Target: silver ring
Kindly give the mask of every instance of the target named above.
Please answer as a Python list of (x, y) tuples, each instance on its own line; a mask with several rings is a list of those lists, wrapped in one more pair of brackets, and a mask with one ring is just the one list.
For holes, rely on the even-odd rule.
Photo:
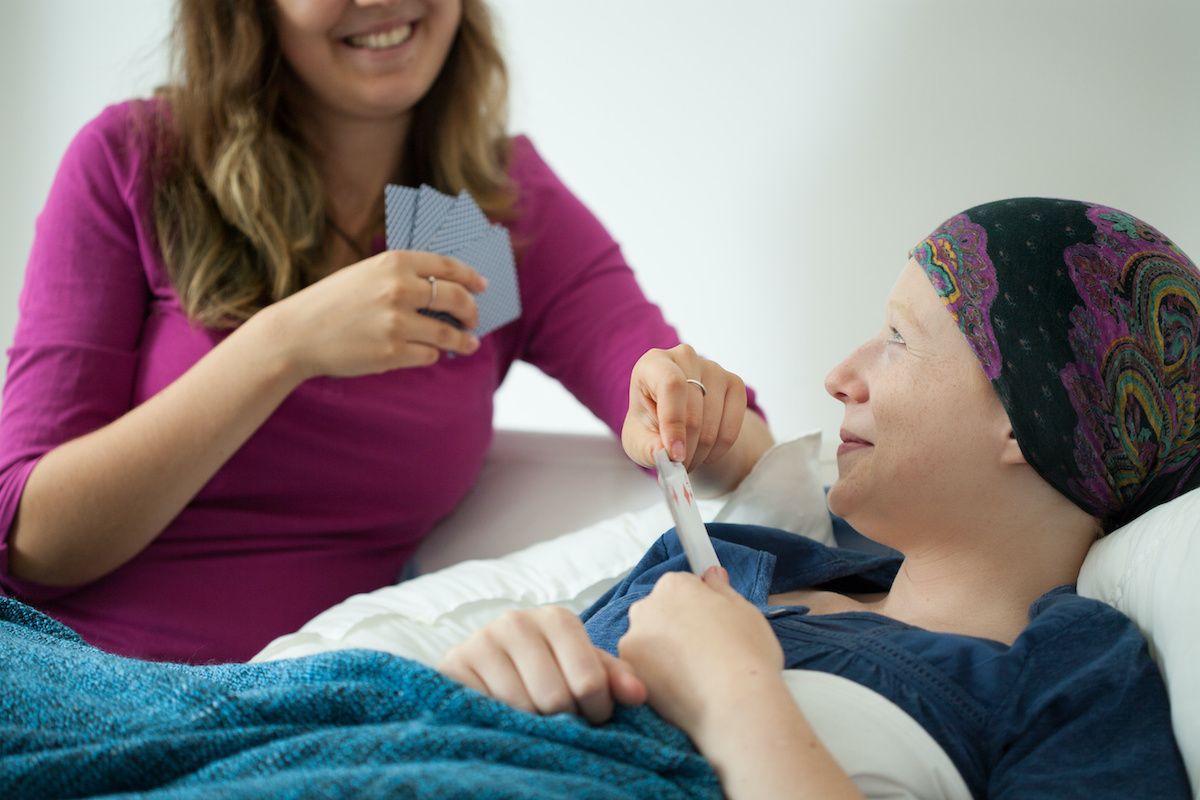
[(686, 383), (695, 385), (699, 388), (702, 393), (702, 397), (707, 396), (707, 391), (705, 385), (701, 381), (694, 379), (686, 379)]
[(430, 285), (430, 298), (424, 310), (432, 310), (437, 297), (437, 278), (434, 276), (427, 276), (427, 279)]

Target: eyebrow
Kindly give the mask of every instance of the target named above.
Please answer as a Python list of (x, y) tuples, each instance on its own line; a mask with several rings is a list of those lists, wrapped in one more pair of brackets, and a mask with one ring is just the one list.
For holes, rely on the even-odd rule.
[(912, 313), (908, 306), (895, 301), (889, 301), (887, 305), (888, 310), (893, 312), (915, 328), (922, 334), (927, 336), (928, 332), (918, 319)]

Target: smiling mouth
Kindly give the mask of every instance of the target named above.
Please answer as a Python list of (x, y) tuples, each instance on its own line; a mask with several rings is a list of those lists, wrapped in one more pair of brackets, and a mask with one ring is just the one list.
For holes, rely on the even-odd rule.
[(410, 39), (416, 23), (408, 23), (389, 30), (347, 37), (341, 40), (352, 47), (360, 49), (381, 50), (399, 46)]

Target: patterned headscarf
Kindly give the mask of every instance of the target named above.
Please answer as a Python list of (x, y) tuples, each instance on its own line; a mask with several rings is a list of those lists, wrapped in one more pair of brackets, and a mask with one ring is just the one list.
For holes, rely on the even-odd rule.
[(951, 218), (915, 247), (912, 253), (955, 318), (1007, 411), (1017, 442), (1030, 465), (1067, 498), (1101, 520), (1107, 532), (1200, 484), (1200, 271), (1176, 245), (1152, 227), (1124, 212), (1090, 203), (1022, 197), (985, 204)]

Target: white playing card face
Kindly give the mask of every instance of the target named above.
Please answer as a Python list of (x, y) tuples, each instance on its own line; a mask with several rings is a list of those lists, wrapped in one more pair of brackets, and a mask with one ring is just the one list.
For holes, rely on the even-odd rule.
[(430, 242), (446, 216), (456, 202), (456, 198), (446, 195), (427, 185), (422, 185), (418, 190), (413, 226), (409, 250), (432, 250)]
[(388, 250), (410, 250), (410, 240), (417, 197), (417, 190), (409, 187), (388, 184), (385, 188), (385, 220), (387, 246)]
[(490, 222), (471, 196), (464, 189), (455, 200), (453, 205), (443, 218), (440, 226), (430, 239), (428, 245), (430, 251), (438, 253), (450, 253), (462, 247), (472, 240), (486, 233), (490, 226)]
[(686, 470), (682, 464), (670, 461), (664, 448), (655, 453), (655, 462), (659, 484), (662, 488), (675, 525), (676, 531), (692, 571), (695, 575), (702, 575), (708, 568), (720, 565), (697, 505)]
[(475, 238), (456, 251), (447, 254), (471, 266), (489, 281), (488, 289), (476, 296), (479, 312), (479, 324), (473, 332), (476, 336), (483, 336), (521, 316), (521, 304), (516, 272), (508, 230), (500, 225), (491, 225), (484, 234)]

